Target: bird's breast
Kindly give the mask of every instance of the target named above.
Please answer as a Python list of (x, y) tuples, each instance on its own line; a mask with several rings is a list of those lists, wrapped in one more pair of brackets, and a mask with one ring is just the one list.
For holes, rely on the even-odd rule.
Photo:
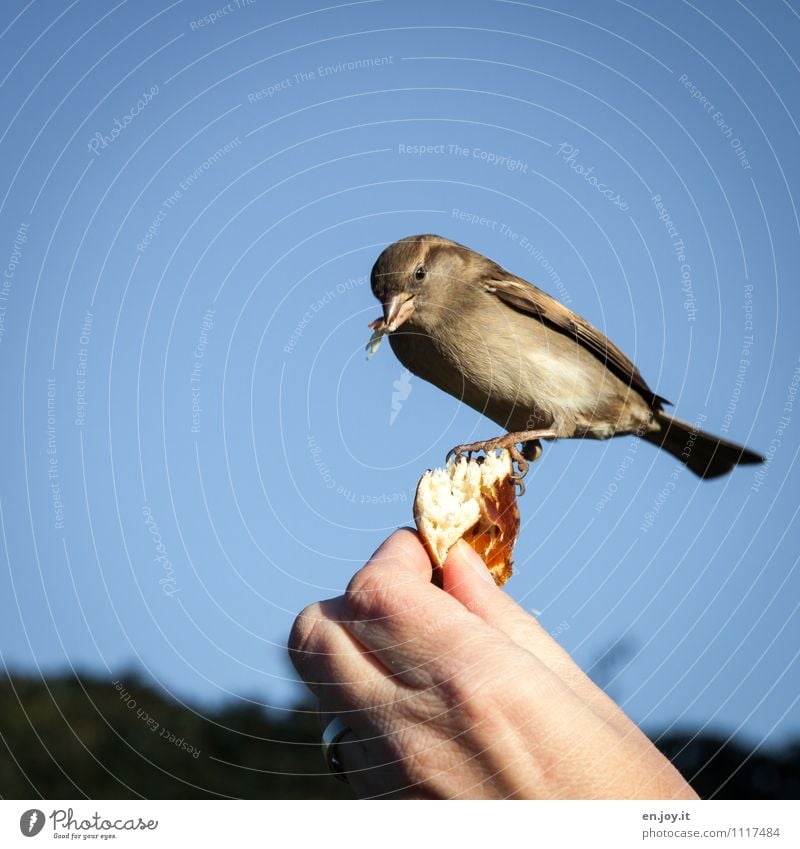
[(562, 351), (552, 352), (530, 329), (523, 340), (515, 332), (503, 332), (477, 319), (471, 321), (463, 318), (454, 326), (433, 332), (405, 325), (390, 336), (391, 347), (402, 364), (412, 372), (492, 419), (505, 428), (519, 430), (550, 426), (554, 421), (563, 419), (569, 406), (583, 404), (592, 390), (592, 377), (581, 370), (572, 345), (572, 359)]
[(451, 326), (429, 331), (407, 324), (389, 336), (392, 351), (406, 368), (510, 430), (525, 430), (556, 426), (566, 432), (591, 432), (600, 413), (623, 386), (596, 358), (567, 336), (553, 331), (535, 319), (518, 315), (504, 307), (501, 322), (493, 321), (486, 313), (460, 318)]

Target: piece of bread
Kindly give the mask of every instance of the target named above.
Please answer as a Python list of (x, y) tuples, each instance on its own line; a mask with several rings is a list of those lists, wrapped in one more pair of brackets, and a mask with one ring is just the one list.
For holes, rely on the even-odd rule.
[(417, 528), (434, 565), (434, 581), (441, 586), (442, 568), (450, 548), (461, 538), (465, 539), (485, 562), (497, 585), (502, 586), (512, 574), (511, 554), (519, 531), (519, 514), (511, 457), (506, 450), (473, 460), (462, 457), (449, 461), (446, 467), (427, 471), (419, 481), (414, 502), (414, 516)]

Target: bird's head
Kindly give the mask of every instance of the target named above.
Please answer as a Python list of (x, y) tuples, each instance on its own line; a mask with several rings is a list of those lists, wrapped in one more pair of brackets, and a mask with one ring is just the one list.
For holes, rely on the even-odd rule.
[(446, 318), (447, 312), (454, 310), (453, 299), (454, 291), (465, 280), (464, 267), (475, 253), (463, 246), (437, 235), (418, 235), (404, 238), (387, 247), (379, 256), (371, 271), (371, 285), (374, 296), (382, 303), (386, 332), (392, 332), (407, 322), (421, 327)]

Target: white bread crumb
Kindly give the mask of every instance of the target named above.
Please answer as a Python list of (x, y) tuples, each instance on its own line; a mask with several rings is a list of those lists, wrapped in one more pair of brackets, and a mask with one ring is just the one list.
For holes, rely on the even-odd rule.
[(491, 452), (480, 462), (462, 457), (449, 461), (444, 469), (440, 468), (427, 471), (420, 480), (416, 501), (416, 518), (422, 533), (431, 547), (438, 566), (443, 564), (451, 547), (471, 528), (477, 523), (481, 515), (481, 495), (493, 487), (498, 480), (503, 480), (512, 474), (512, 461), (508, 451), (504, 450), (497, 454)]

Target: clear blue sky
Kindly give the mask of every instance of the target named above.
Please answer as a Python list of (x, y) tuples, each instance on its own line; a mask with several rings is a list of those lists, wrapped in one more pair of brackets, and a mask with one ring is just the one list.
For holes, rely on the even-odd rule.
[(540, 618), (585, 668), (622, 639), (610, 690), (645, 728), (705, 727), (773, 744), (799, 732), (798, 687), (798, 357), (800, 10), (797, 3), (559, 2), (551, 8), (516, 2), (194, 3), (5, 3), (0, 58), (3, 104), (0, 215), (1, 504), (0, 645), (3, 662), (14, 669), (54, 672), (70, 665), (114, 677), (133, 666), (177, 696), (212, 702), (231, 697), (285, 705), (300, 693), (283, 648), (293, 616), (307, 603), (338, 592), (389, 531), (410, 521), (415, 481), (454, 444), (497, 434), (495, 425), (403, 371), (386, 344), (368, 364), (363, 349), (378, 308), (367, 285), (371, 265), (383, 246), (405, 235), (433, 231), (468, 244), (559, 297), (610, 335), (682, 417), (770, 454), (769, 466), (704, 483), (649, 446), (630, 439), (551, 445), (529, 476), (511, 595)]

